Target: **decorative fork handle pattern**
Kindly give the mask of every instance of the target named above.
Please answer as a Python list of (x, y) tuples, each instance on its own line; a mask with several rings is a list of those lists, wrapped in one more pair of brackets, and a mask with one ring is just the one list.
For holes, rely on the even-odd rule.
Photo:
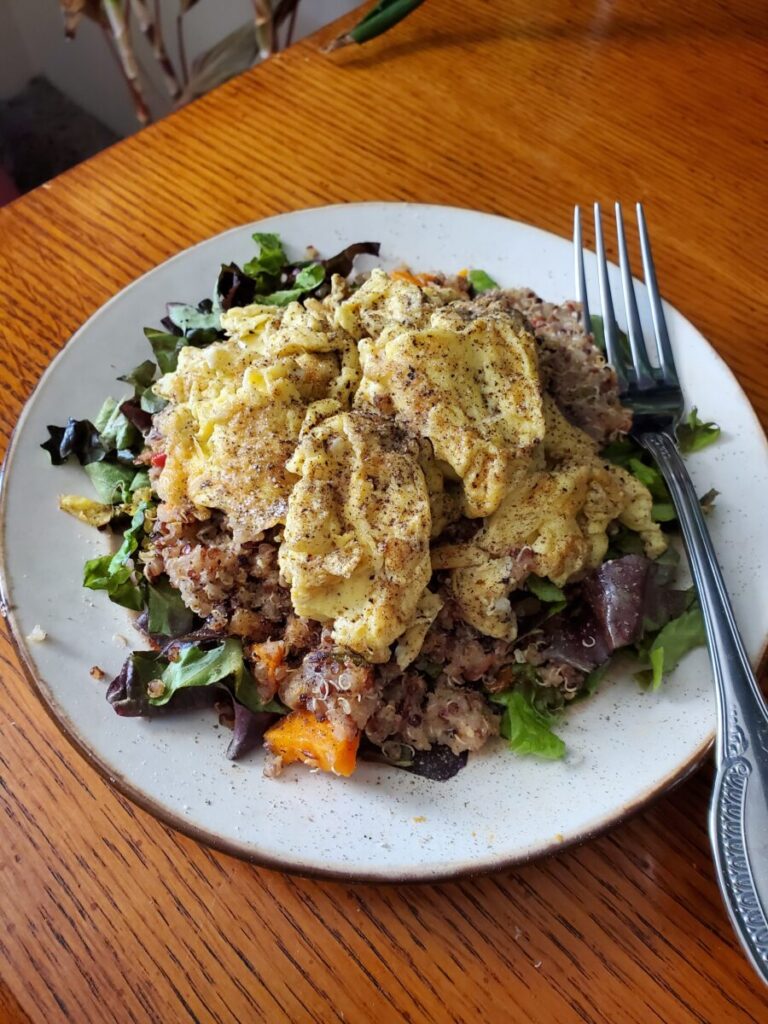
[(758, 973), (768, 984), (768, 713), (746, 654), (696, 492), (673, 438), (667, 433), (643, 433), (637, 439), (653, 455), (667, 483), (677, 511), (703, 613), (716, 687), (718, 723), (716, 750), (717, 774), (712, 798), (709, 827), (716, 868), (729, 915), (744, 948)]

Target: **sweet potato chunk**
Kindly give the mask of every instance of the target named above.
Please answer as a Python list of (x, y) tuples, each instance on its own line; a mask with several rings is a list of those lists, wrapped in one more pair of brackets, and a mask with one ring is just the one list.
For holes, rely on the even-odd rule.
[(265, 745), (270, 754), (284, 764), (299, 762), (342, 776), (350, 776), (356, 767), (356, 755), (359, 743), (359, 734), (352, 739), (339, 739), (335, 736), (330, 721), (320, 721), (309, 711), (297, 709), (282, 719), (265, 733)]

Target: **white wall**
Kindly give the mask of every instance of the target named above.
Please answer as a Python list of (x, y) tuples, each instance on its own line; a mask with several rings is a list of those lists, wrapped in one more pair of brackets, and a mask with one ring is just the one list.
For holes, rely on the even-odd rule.
[(0, 100), (16, 94), (26, 83), (33, 73), (33, 64), (18, 26), (11, 5), (0, 0)]
[[(34, 74), (43, 74), (64, 93), (121, 135), (129, 134), (138, 128), (131, 101), (113, 55), (99, 27), (83, 18), (74, 40), (66, 40), (57, 0), (0, 0), (0, 96), (14, 93)], [(185, 17), (185, 37), (189, 61), (239, 26), (253, 18), (252, 0), (200, 0)], [(359, 0), (302, 0), (297, 19), (295, 38), (300, 38), (358, 5)], [(145, 90), (152, 114), (157, 119), (173, 109), (146, 41), (135, 34), (137, 59), (150, 76), (150, 84)], [(161, 0), (166, 46), (172, 58), (176, 58), (175, 27), (178, 0)]]

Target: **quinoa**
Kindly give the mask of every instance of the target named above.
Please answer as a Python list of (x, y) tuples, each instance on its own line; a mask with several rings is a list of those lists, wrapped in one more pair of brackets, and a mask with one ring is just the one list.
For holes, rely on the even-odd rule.
[(170, 510), (160, 505), (145, 573), (150, 580), (164, 572), (179, 591), (186, 606), (206, 620), (212, 628), (255, 641), (267, 640), (282, 631), (292, 610), (289, 590), (280, 583), (277, 564), (278, 544), (266, 533), (260, 541), (241, 543), (234, 538), (220, 514), (202, 521), (191, 515), (167, 517)]
[(312, 651), (305, 656), (299, 668), (289, 675), (279, 691), (281, 700), (291, 709), (305, 709), (312, 712), (318, 719), (330, 721), (337, 736), (342, 739), (365, 727), (380, 699), (373, 667), (341, 650), (327, 646)]
[[(543, 653), (535, 639), (510, 642), (483, 635), (464, 620), (444, 574), (436, 572), (429, 586), (444, 602), (427, 633), (416, 661), (402, 670), (393, 657), (384, 664), (370, 665), (354, 654), (334, 646), (329, 626), (296, 615), (278, 566), (279, 526), (245, 542), (235, 537), (223, 512), (213, 511), (204, 519), (199, 509), (160, 504), (148, 550), (143, 553), (145, 575), (150, 581), (164, 574), (212, 635), (241, 637), (245, 657), (263, 703), (277, 697), (291, 710), (305, 710), (330, 723), (339, 740), (363, 733), (374, 745), (406, 744), (421, 752), (439, 743), (456, 754), (478, 750), (499, 731), (500, 715), (487, 697), (512, 685), (519, 670), (564, 703), (583, 690), (586, 674)], [(496, 290), (471, 298), (465, 278), (448, 281), (439, 274), (434, 280), (459, 292), (452, 308), (469, 320), (493, 311), (524, 316), (536, 336), (542, 382), (564, 414), (601, 444), (630, 428), (630, 413), (620, 405), (616, 377), (582, 324), (580, 305), (544, 303), (532, 290)], [(460, 518), (449, 523), (440, 538), (440, 544), (470, 543), (483, 520)], [(513, 611), (521, 623), (537, 621), (544, 609), (532, 595), (519, 595)], [(163, 437), (154, 429), (148, 440), (154, 451), (162, 451)], [(267, 774), (278, 774), (282, 763), (275, 757), (268, 760)], [(395, 411), (383, 399), (379, 413), (390, 417)], [(528, 575), (524, 550), (520, 555), (521, 579)]]
[(369, 720), (366, 729), (366, 736), (379, 746), (389, 739), (394, 739), (420, 750), (426, 750), (436, 744), (447, 746), (454, 754), (479, 750), (492, 735), (499, 734), (499, 716), (494, 713), (482, 692), (458, 686), (442, 675), (432, 689), (428, 691), (425, 680), (416, 673), (408, 673), (385, 689), (381, 703)]

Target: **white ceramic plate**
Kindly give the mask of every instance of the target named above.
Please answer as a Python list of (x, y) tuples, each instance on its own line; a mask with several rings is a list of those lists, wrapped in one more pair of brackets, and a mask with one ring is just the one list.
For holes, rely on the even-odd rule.
[[(470, 758), (468, 767), (447, 783), (430, 782), (401, 771), (363, 763), (349, 781), (294, 768), (273, 782), (262, 777), (260, 752), (236, 764), (224, 757), (229, 737), (209, 711), (150, 721), (118, 718), (104, 700), (105, 686), (88, 675), (93, 664), (114, 675), (127, 654), (114, 635), (141, 647), (128, 613), (80, 586), (83, 561), (107, 550), (108, 539), (56, 510), (58, 494), (88, 491), (79, 467), (52, 468), (39, 445), (46, 437), (46, 425), (95, 414), (106, 394), (123, 394), (115, 377), (150, 355), (140, 328), (158, 323), (168, 300), (196, 301), (210, 292), (220, 262), (244, 261), (254, 252), (250, 236), (255, 229), (279, 232), (296, 257), (311, 243), (327, 255), (356, 240), (379, 240), (385, 266), (407, 261), (414, 269), (454, 271), (465, 266), (481, 267), (506, 286), (527, 285), (554, 301), (573, 296), (571, 242), (523, 224), (466, 210), (418, 205), (372, 203), (311, 209), (236, 228), (176, 256), (121, 292), (87, 322), (49, 367), (21, 417), (6, 463), (3, 502), (4, 589), (8, 620), (32, 679), (65, 732), (117, 787), (170, 824), (206, 842), (267, 865), (308, 873), (386, 880), (433, 879), (508, 865), (543, 854), (606, 827), (666, 788), (700, 760), (711, 741), (715, 710), (706, 652), (692, 652), (657, 694), (643, 694), (628, 677), (607, 683), (596, 697), (571, 710), (562, 729), (569, 751), (562, 763), (514, 758), (501, 742)], [(668, 322), (686, 394), (704, 415), (723, 424), (722, 441), (690, 459), (690, 469), (700, 493), (714, 486), (721, 492), (711, 526), (747, 646), (756, 661), (763, 646), (768, 619), (764, 581), (768, 570), (768, 536), (761, 519), (768, 500), (768, 460), (764, 436), (746, 398), (725, 364), (683, 315), (667, 307)], [(43, 644), (24, 641), (37, 623), (49, 634)]]

